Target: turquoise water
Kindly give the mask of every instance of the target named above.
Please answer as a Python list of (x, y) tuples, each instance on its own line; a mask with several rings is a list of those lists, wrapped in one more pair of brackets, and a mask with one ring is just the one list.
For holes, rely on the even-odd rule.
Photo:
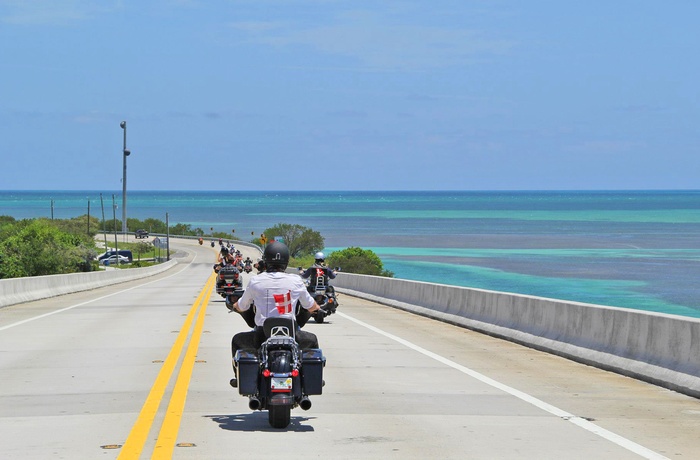
[[(280, 222), (301, 224), (322, 232), (328, 250), (356, 245), (374, 250), (396, 277), (700, 317), (700, 288), (695, 286), (700, 274), (700, 191), (560, 192), (160, 192), (133, 191), (128, 194), (128, 216), (142, 219), (153, 217), (164, 220), (167, 212), (171, 223), (184, 223), (207, 230), (235, 231), (234, 235), (245, 240)], [(66, 218), (86, 214), (89, 199), (92, 215), (101, 217), (100, 191), (0, 191), (0, 215), (11, 215), (17, 218), (51, 216), (51, 199), (55, 218)], [(121, 218), (121, 193), (114, 193), (117, 207), (113, 212), (111, 192), (102, 192), (106, 219)]]

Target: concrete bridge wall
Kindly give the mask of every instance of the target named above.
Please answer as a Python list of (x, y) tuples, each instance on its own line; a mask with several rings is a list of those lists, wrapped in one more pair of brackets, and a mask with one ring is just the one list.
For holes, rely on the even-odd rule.
[(148, 267), (123, 269), (103, 270), (92, 272), (5, 279), (0, 279), (0, 307), (52, 297), (96, 288), (151, 276), (163, 272), (176, 264), (175, 259), (164, 263)]
[[(700, 397), (700, 319), (522, 295), (372, 276), (339, 273), (333, 284), (338, 291), (431, 317), (506, 339), (594, 366), (646, 381), (696, 397)], [(339, 301), (342, 312), (342, 297)]]

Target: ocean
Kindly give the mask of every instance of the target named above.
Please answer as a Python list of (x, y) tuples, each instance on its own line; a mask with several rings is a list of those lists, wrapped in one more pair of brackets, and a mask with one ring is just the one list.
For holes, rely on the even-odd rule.
[[(170, 223), (190, 224), (194, 228), (230, 232), (237, 238), (247, 240), (278, 223), (300, 224), (318, 231), (325, 237), (326, 252), (353, 246), (373, 250), (398, 278), (501, 291), (689, 316), (700, 316), (700, 191), (551, 191), (495, 192), (489, 191), (387, 192), (311, 192), (128, 191), (127, 217), (169, 219)], [(102, 204), (99, 191), (0, 191), (0, 214), (21, 218), (48, 217), (69, 218), (86, 214), (89, 200), (92, 215), (101, 218), (103, 206), (106, 220), (113, 217), (112, 194), (115, 198), (117, 219), (121, 218), (121, 192), (102, 192)]]

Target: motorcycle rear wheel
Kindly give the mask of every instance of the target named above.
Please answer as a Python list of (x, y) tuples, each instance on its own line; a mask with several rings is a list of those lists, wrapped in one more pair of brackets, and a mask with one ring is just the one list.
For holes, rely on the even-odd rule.
[(281, 429), (286, 428), (290, 424), (291, 418), (291, 407), (287, 405), (271, 405), (268, 410), (269, 424), (274, 428)]

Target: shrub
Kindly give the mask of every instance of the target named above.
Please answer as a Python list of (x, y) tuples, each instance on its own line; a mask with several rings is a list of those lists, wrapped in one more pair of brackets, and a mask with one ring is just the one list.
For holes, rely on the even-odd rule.
[(382, 261), (373, 251), (364, 249), (357, 247), (351, 247), (338, 251), (332, 252), (326, 259), (327, 264), (331, 267), (340, 267), (343, 272), (381, 276), (389, 277), (393, 277), (393, 272), (384, 269)]

